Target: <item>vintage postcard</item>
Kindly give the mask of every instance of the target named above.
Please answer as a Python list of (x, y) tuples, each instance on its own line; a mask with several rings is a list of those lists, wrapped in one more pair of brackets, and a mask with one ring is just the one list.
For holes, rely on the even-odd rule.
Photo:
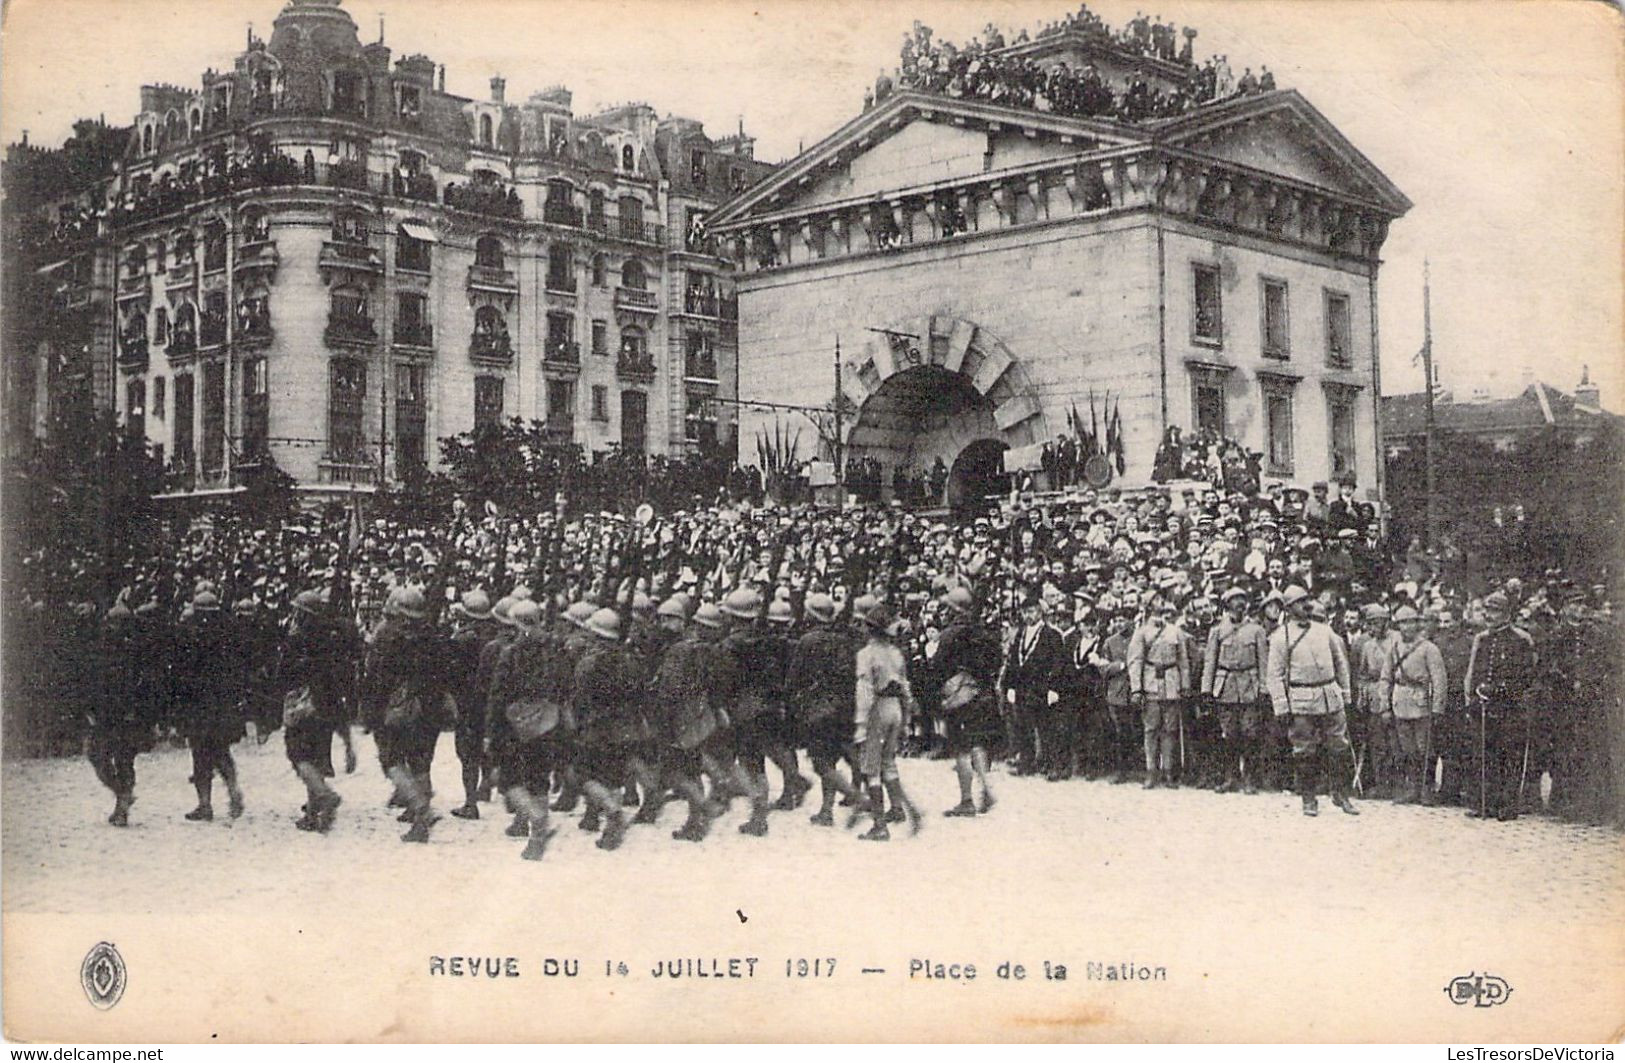
[(1622, 14), (1607, 3), (1035, 0), (625, 0), (11, 0), (4, 12), (0, 393), (3, 407), (3, 1032), (13, 1043), (810, 1041), (1613, 1043), (1625, 1032), (1625, 726), (1620, 650), (1625, 373), (1622, 351)]

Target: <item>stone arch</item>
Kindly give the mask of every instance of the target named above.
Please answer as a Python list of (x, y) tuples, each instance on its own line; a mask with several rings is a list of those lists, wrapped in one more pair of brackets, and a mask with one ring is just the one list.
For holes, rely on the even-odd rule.
[(859, 414), (848, 430), (848, 445), (863, 445), (861, 438), (855, 444), (851, 436), (863, 427), (863, 414), (871, 399), (899, 374), (930, 367), (939, 371), (938, 381), (946, 386), (975, 391), (992, 419), (993, 433), (1010, 448), (1038, 443), (1051, 437), (1040, 396), (1023, 365), (994, 333), (972, 322), (946, 315), (932, 315), (888, 324), (890, 332), (918, 337), (904, 341), (872, 332), (854, 354), (844, 356), (842, 390)]

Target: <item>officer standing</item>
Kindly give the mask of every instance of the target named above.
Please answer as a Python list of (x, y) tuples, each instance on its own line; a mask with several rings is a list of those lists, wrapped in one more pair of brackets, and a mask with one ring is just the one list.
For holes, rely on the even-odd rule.
[(1147, 789), (1162, 786), (1175, 787), (1174, 772), (1178, 764), (1182, 700), (1189, 685), (1191, 671), (1185, 636), (1175, 621), (1178, 614), (1178, 607), (1170, 600), (1158, 598), (1151, 614), (1129, 639), (1126, 664), (1131, 696), (1141, 708), (1147, 776), (1143, 786)]
[(1114, 771), (1112, 782), (1119, 785), (1128, 782), (1136, 766), (1143, 758), (1143, 734), (1140, 708), (1131, 696), (1127, 667), (1127, 653), (1131, 632), (1132, 610), (1113, 599), (1103, 597), (1099, 606), (1107, 615), (1107, 633), (1091, 660), (1104, 683), (1105, 706), (1111, 729), (1111, 761)]
[(1261, 675), (1269, 652), (1263, 628), (1247, 616), (1247, 591), (1234, 585), (1222, 595), (1226, 614), (1209, 632), (1204, 654), (1201, 693), (1218, 705), (1225, 778), (1218, 787), (1218, 792), (1233, 792), (1239, 784), (1245, 793), (1255, 793), (1264, 757), (1264, 689)]
[(1528, 692), (1536, 677), (1537, 659), (1532, 636), (1511, 623), (1509, 599), (1499, 590), (1485, 597), (1482, 606), (1486, 627), (1472, 641), (1464, 686), (1468, 704), (1473, 771), (1469, 781), (1477, 801), (1467, 815), (1509, 821), (1518, 817), (1518, 793), (1529, 728)]
[(1401, 638), (1389, 628), (1390, 613), (1387, 607), (1379, 603), (1370, 603), (1364, 608), (1361, 618), (1365, 631), (1358, 637), (1352, 638), (1349, 648), (1355, 683), (1355, 709), (1359, 723), (1358, 733), (1364, 736), (1364, 762), (1371, 782), (1364, 792), (1374, 797), (1392, 796), (1398, 776), (1396, 765), (1397, 742), (1387, 686), (1390, 665)]
[(1393, 618), (1399, 636), (1387, 669), (1386, 687), (1390, 693), (1390, 709), (1395, 725), (1399, 761), (1394, 799), (1397, 804), (1419, 803), (1433, 805), (1431, 782), (1426, 772), (1431, 768), (1432, 722), (1444, 714), (1448, 680), (1443, 656), (1438, 649), (1422, 632), (1422, 617), (1409, 605), (1396, 609)]
[(1307, 590), (1293, 584), (1282, 598), (1289, 619), (1269, 636), (1267, 684), (1275, 716), (1287, 718), (1287, 737), (1291, 741), (1295, 780), (1306, 816), (1318, 815), (1317, 791), (1324, 772), (1334, 804), (1347, 814), (1358, 815), (1347, 794), (1352, 770), (1351, 748), (1347, 735), (1346, 707), (1349, 701), (1350, 670), (1342, 641), (1325, 623), (1311, 619), (1312, 604)]

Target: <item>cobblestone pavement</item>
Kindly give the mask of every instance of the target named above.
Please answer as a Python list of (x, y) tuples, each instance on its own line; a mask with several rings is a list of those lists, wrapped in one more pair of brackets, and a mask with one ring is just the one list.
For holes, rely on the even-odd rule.
[[(404, 845), (368, 740), (359, 737), (360, 769), (335, 781), (345, 800), (333, 832), (323, 837), (293, 829), (303, 793), (274, 739), (236, 747), (249, 809), (233, 823), (217, 784), (217, 822), (183, 822), (193, 802), (186, 753), (171, 749), (138, 758), (138, 801), (125, 831), (104, 824), (112, 802), (83, 760), (7, 762), (3, 774), (5, 912), (252, 920), (273, 913), (349, 913), (358, 927), (451, 926), (504, 909), (502, 898), (525, 898), (512, 924), (524, 941), (571, 945), (590, 958), (629, 940), (672, 951), (628, 956), (635, 962), (717, 948), (715, 934), (780, 933), (803, 949), (841, 953), (850, 968), (872, 962), (901, 976), (912, 958), (994, 964), (1000, 956), (1084, 962), (1169, 964), (1172, 979), (1207, 988), (1200, 1010), (1162, 1017), (1190, 1036), (1192, 1016), (1201, 1016), (1197, 1036), (1267, 1031), (1233, 1024), (1261, 986), (1282, 986), (1283, 1002), (1353, 993), (1338, 1018), (1355, 1023), (1417, 998), (1439, 1008), (1449, 978), (1482, 970), (1508, 977), (1533, 1016), (1556, 1008), (1620, 1020), (1625, 968), (1625, 848), (1619, 832), (1527, 817), (1509, 825), (1468, 820), (1459, 811), (1363, 802), (1359, 818), (1344, 816), (1325, 802), (1319, 819), (1305, 819), (1290, 794), (1245, 796), (994, 776), (1000, 804), (987, 818), (943, 819), (958, 792), (947, 761), (904, 760), (903, 781), (928, 815), (919, 836), (897, 827), (889, 844), (860, 843), (853, 832), (812, 827), (806, 813), (773, 813), (768, 838), (740, 836), (741, 804), (700, 846), (671, 840), (684, 806), (668, 805), (657, 828), (633, 827), (621, 851), (601, 853), (567, 815), (544, 863), (522, 862), (498, 804), (475, 823), (443, 817), (427, 846)], [(442, 812), (459, 784), (448, 739), (434, 764)], [(1026, 1037), (1082, 1036), (1039, 1016)], [(522, 913), (529, 906), (572, 918), (532, 924)], [(1393, 1027), (1424, 1039), (1439, 1026)], [(413, 965), (432, 947), (410, 944)]]

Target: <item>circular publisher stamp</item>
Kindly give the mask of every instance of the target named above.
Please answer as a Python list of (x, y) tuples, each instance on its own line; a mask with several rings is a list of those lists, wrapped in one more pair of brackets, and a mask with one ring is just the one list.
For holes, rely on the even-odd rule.
[(109, 942), (99, 942), (86, 955), (81, 966), (81, 981), (88, 999), (97, 1009), (108, 1010), (115, 1006), (123, 995), (127, 982), (127, 970), (123, 958), (115, 946)]

